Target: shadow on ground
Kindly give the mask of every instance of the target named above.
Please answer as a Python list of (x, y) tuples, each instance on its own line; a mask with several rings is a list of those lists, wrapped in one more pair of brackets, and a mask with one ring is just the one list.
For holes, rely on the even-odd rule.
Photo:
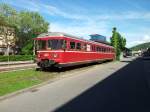
[[(112, 75), (96, 85), (83, 93), (69, 102), (65, 104), (61, 107), (54, 111), (55, 112), (150, 112), (150, 92), (146, 77), (147, 73), (146, 71), (150, 68), (150, 63), (146, 63), (140, 59), (137, 59), (132, 62)], [(145, 68), (146, 65), (146, 69)]]
[(47, 69), (41, 71), (48, 72), (62, 72), (74, 70), (81, 68), (80, 69), (84, 68), (82, 69), (89, 67), (91, 67), (95, 65), (101, 64), (105, 64), (111, 61), (102, 61), (104, 62), (97, 63), (93, 63), (78, 65), (74, 66), (66, 67), (60, 69), (56, 67), (51, 67)]

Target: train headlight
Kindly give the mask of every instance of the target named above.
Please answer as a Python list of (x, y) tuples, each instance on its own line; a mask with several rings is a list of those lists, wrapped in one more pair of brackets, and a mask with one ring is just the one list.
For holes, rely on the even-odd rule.
[(56, 54), (53, 54), (53, 57), (56, 58), (58, 57), (58, 54), (54, 53)]
[(44, 57), (48, 57), (49, 55), (49, 53), (45, 53), (44, 56)]
[(38, 58), (42, 57), (40, 56), (42, 55), (38, 54)]

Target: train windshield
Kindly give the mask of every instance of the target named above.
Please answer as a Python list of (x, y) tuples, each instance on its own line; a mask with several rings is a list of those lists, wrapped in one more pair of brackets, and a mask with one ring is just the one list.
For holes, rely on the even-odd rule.
[(48, 40), (48, 49), (54, 50), (63, 49), (66, 47), (66, 41), (61, 39), (62, 40), (54, 39), (52, 40)]
[(38, 40), (36, 43), (36, 49), (39, 50), (45, 50), (46, 48), (46, 41), (44, 40)]

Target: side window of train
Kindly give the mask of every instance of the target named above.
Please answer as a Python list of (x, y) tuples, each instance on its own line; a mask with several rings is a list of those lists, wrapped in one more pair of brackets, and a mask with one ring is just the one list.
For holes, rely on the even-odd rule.
[(92, 46), (92, 51), (94, 51), (94, 46)]
[(70, 42), (70, 49), (75, 49), (75, 42)]
[(65, 49), (67, 48), (67, 41), (65, 40), (63, 40), (63, 43), (62, 48)]
[(84, 50), (85, 52), (86, 48), (86, 45), (85, 42), (82, 46), (82, 50)]
[(81, 43), (77, 43), (76, 49), (79, 50), (81, 50)]
[(100, 47), (96, 47), (96, 51), (99, 52), (100, 52), (101, 47), (100, 49)]
[(95, 51), (95, 46), (93, 44), (92, 49), (92, 51)]
[(99, 48), (97, 47), (96, 46), (96, 51), (99, 52)]
[(104, 48), (104, 52), (107, 52), (106, 48)]
[(104, 48), (102, 46), (102, 52), (104, 52)]
[(113, 50), (112, 48), (112, 52), (115, 52), (114, 48)]
[(104, 52), (104, 48), (102, 48), (102, 52)]
[(105, 48), (103, 48), (103, 52), (105, 52)]
[(99, 46), (99, 52), (103, 51), (102, 50), (101, 46), (100, 48)]
[(108, 52), (108, 48), (105, 48), (105, 52)]

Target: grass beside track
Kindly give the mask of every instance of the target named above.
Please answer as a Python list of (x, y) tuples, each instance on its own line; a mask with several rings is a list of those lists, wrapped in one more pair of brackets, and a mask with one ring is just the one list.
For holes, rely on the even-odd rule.
[(64, 69), (60, 72), (58, 72), (58, 70), (53, 69), (49, 71), (45, 72), (41, 71), (37, 71), (34, 69), (21, 70), (17, 71), (7, 72), (0, 73), (0, 96), (6, 95), (6, 94), (14, 92), (18, 90), (19, 90), (30, 87), (34, 85), (40, 84), (41, 83), (45, 81), (47, 81), (53, 78), (64, 75), (68, 74), (72, 73), (71, 74), (75, 71), (86, 70), (90, 68), (88, 67), (92, 68), (93, 67), (89, 64), (91, 66), (86, 65), (82, 65), (78, 66), (68, 67)]
[(18, 90), (33, 86), (34, 85), (41, 83), (50, 79), (56, 77), (56, 73), (49, 72), (35, 71), (35, 69), (32, 69), (28, 70), (24, 70), (9, 72), (0, 73), (0, 96), (7, 95), (5, 94), (11, 93)]

